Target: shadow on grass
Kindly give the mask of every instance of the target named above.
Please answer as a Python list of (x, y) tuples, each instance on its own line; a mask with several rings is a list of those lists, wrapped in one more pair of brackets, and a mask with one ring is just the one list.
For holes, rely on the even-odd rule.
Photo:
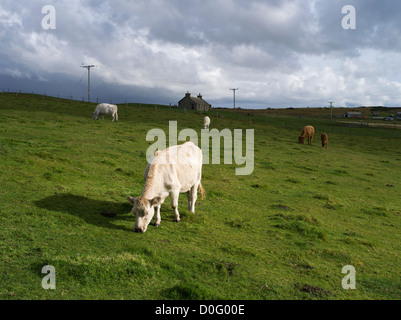
[[(132, 215), (128, 215), (133, 207), (128, 203), (118, 203), (92, 199), (82, 196), (75, 195), (70, 193), (58, 194), (44, 198), (35, 202), (35, 205), (40, 208), (52, 211), (56, 211), (73, 215), (82, 219), (86, 222), (93, 225), (114, 229), (133, 231), (133, 229), (113, 224), (113, 221), (122, 220), (132, 220), (132, 226), (133, 228), (134, 219)], [(103, 212), (111, 212), (116, 213), (116, 217), (106, 217), (100, 214)]]

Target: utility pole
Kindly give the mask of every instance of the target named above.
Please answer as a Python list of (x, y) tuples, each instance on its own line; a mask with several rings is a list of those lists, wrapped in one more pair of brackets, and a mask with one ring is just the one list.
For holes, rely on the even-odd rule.
[(235, 92), (240, 89), (238, 88), (234, 89), (229, 89), (233, 91), (234, 99), (234, 103), (233, 101), (234, 105), (233, 103), (234, 112), (235, 110)]
[(90, 69), (94, 67), (98, 67), (95, 65), (81, 65), (82, 68), (86, 68), (88, 71), (88, 103), (90, 103)]
[(334, 101), (333, 102), (329, 102), (330, 104), (331, 118), (332, 121), (332, 109)]

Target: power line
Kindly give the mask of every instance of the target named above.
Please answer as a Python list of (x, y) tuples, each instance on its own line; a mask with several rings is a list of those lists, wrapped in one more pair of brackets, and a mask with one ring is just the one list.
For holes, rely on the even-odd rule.
[(331, 118), (332, 121), (332, 110), (334, 101), (330, 101), (332, 102), (327, 102), (330, 103)]
[(94, 65), (81, 65), (82, 68), (86, 68), (88, 71), (88, 101), (90, 104), (90, 69), (98, 66)]
[(235, 94), (238, 89), (239, 91), (239, 88), (234, 88), (236, 89), (233, 88), (229, 89), (233, 91), (234, 98), (233, 103), (233, 107), (235, 111)]

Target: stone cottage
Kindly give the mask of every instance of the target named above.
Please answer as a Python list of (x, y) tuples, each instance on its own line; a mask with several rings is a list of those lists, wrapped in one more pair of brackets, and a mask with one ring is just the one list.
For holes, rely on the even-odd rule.
[(191, 96), (189, 92), (185, 93), (185, 97), (178, 102), (178, 108), (191, 110), (204, 111), (208, 111), (212, 109), (211, 105), (204, 100), (203, 99), (201, 94), (199, 94), (196, 98)]

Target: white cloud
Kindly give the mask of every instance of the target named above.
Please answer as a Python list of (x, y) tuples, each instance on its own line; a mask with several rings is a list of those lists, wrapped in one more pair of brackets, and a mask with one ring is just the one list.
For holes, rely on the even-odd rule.
[[(100, 65), (93, 73), (94, 85), (101, 83), (112, 88), (131, 86), (146, 93), (151, 88), (159, 88), (160, 102), (173, 96), (178, 100), (188, 90), (196, 94), (200, 92), (212, 102), (230, 106), (233, 102), (230, 87), (240, 87), (237, 102), (243, 106), (290, 106), (327, 105), (328, 99), (335, 99), (337, 104), (401, 104), (401, 78), (396, 71), (400, 58), (398, 41), (401, 24), (401, 3), (391, 0), (386, 0), (386, 6), (370, 0), (354, 3), (357, 10), (357, 30), (349, 33), (341, 28), (341, 1), (312, 0), (307, 2), (299, 0), (269, 1), (253, 0), (245, 2), (236, 0), (150, 1), (99, 0), (61, 0), (53, 3), (57, 16), (57, 30), (45, 30), (41, 29), (41, 0), (4, 1), (0, 5), (0, 40), (2, 44), (0, 55), (0, 72), (18, 79), (48, 79), (54, 77), (82, 78), (81, 62)], [(43, 82), (43, 88), (49, 87), (50, 82)], [(119, 95), (121, 90), (114, 90)]]
[(5, 29), (9, 28), (13, 28), (17, 26), (21, 27), (22, 26), (22, 22), (19, 15), (6, 10), (0, 7), (0, 23), (1, 29), (5, 30)]

